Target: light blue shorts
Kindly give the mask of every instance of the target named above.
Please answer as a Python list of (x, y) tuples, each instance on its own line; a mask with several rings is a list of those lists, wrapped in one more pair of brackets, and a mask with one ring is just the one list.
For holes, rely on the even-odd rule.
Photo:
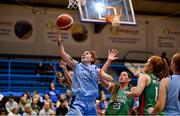
[(67, 114), (65, 115), (70, 116), (72, 115), (76, 116), (74, 115), (78, 116), (91, 115), (97, 115), (97, 107), (95, 101), (96, 100), (89, 100), (89, 99), (87, 100), (83, 99), (79, 99), (75, 98), (75, 99), (71, 101), (70, 108)]

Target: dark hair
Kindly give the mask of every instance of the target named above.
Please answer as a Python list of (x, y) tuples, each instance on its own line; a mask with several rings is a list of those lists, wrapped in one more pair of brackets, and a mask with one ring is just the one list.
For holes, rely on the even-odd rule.
[[(133, 76), (132, 75), (129, 71), (125, 71), (128, 75), (129, 79), (132, 79)], [(133, 80), (131, 80), (128, 85), (128, 87), (132, 88), (131, 87), (133, 86), (132, 81)]]
[(10, 100), (10, 98), (14, 98), (14, 97), (11, 93), (8, 97)]
[(132, 78), (132, 74), (130, 72), (126, 71), (124, 72), (127, 72), (129, 78)]
[(162, 52), (161, 57), (165, 58), (167, 56), (166, 52)]
[(49, 90), (51, 90), (51, 84), (53, 84), (55, 88), (55, 84), (53, 80), (49, 83)]
[(131, 79), (132, 78), (132, 74), (128, 71), (122, 71), (120, 74), (123, 72), (126, 72), (127, 73), (129, 78)]
[(94, 59), (91, 63), (91, 64), (95, 64), (96, 58), (97, 60), (96, 52), (92, 50), (88, 51), (91, 53), (93, 59)]

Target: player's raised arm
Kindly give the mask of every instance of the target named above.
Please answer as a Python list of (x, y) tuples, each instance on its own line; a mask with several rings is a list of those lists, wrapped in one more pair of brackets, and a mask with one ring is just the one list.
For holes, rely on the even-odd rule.
[(136, 85), (135, 89), (131, 89), (131, 92), (126, 92), (127, 97), (131, 98), (140, 96), (142, 93), (148, 82), (148, 79), (146, 78), (150, 78), (146, 76), (148, 75), (142, 75), (138, 78), (137, 87)]
[[(107, 74), (104, 72), (106, 72), (110, 65), (112, 61), (116, 60), (118, 57), (116, 56), (118, 52), (118, 50), (116, 49), (111, 49), (113, 50), (108, 50), (108, 56), (107, 60), (100, 71), (100, 74)], [(109, 76), (105, 75), (107, 76), (100, 76), (101, 78), (107, 81), (112, 81), (113, 80), (112, 76)]]
[(105, 80), (111, 82), (113, 79), (114, 78), (110, 75), (106, 74), (103, 70), (99, 69), (99, 75), (100, 79)]
[(75, 66), (75, 64), (78, 62), (74, 60), (70, 55), (66, 53), (64, 47), (63, 46), (63, 42), (60, 35), (60, 30), (57, 26), (57, 41), (59, 49), (60, 57), (61, 55), (62, 59), (69, 65), (69, 68), (70, 66), (73, 70)]
[(118, 50), (116, 49), (111, 49), (113, 50), (108, 50), (108, 57), (106, 62), (103, 66), (101, 70), (104, 70), (102, 71), (106, 72), (112, 61), (113, 61), (119, 58), (116, 56), (118, 54)]

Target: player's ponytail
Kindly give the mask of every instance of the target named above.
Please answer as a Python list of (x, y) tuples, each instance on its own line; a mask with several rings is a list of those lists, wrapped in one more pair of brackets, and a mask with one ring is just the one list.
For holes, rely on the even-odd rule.
[(167, 61), (163, 58), (159, 56), (151, 56), (150, 58), (150, 62), (153, 66), (153, 68), (152, 73), (153, 73), (161, 79), (167, 77), (169, 74), (169, 67)]

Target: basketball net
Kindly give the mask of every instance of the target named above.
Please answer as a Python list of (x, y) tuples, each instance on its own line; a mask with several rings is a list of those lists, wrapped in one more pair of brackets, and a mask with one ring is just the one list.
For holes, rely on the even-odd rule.
[(85, 6), (86, 2), (86, 0), (69, 0), (69, 4), (67, 8), (70, 9), (77, 9), (78, 7), (78, 2), (80, 2), (82, 6)]
[(112, 20), (112, 26), (114, 27), (118, 27), (120, 22), (119, 19), (120, 21), (119, 16), (114, 16)]

